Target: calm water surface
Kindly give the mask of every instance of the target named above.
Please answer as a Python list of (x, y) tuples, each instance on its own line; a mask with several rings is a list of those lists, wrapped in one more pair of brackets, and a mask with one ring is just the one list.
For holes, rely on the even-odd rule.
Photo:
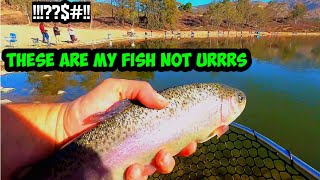
[[(13, 92), (2, 95), (2, 99), (9, 99), (15, 102), (59, 102), (72, 100), (89, 91), (104, 79), (110, 77), (145, 80), (151, 83), (155, 89), (160, 90), (172, 86), (198, 82), (217, 82), (226, 84), (240, 89), (246, 93), (248, 99), (246, 109), (236, 122), (243, 124), (261, 133), (281, 145), (318, 170), (320, 170), (320, 145), (319, 141), (320, 135), (320, 37), (294, 37), (290, 38), (270, 37), (264, 37), (259, 39), (253, 38), (228, 38), (181, 40), (174, 39), (137, 42), (135, 48), (249, 48), (254, 59), (251, 68), (245, 72), (230, 72), (226, 73), (204, 72), (100, 72), (39, 72), (19, 73), (2, 76), (1, 81), (3, 87), (10, 87), (17, 88)], [(113, 45), (118, 48), (130, 48), (130, 42)], [(61, 96), (56, 95), (59, 90), (63, 90), (67, 93)], [(53, 74), (50, 78), (41, 77), (45, 74)]]

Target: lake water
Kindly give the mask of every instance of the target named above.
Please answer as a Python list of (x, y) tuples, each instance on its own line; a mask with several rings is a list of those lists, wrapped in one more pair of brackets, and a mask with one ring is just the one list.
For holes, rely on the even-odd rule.
[[(251, 51), (253, 58), (253, 65), (245, 72), (191, 72), (76, 72), (40, 72), (18, 73), (2, 76), (1, 81), (3, 87), (14, 87), (15, 91), (2, 95), (2, 99), (8, 99), (15, 102), (59, 102), (72, 100), (89, 91), (104, 79), (110, 77), (145, 80), (151, 83), (154, 88), (158, 90), (173, 86), (198, 82), (220, 82), (238, 88), (245, 92), (247, 96), (247, 106), (244, 112), (236, 121), (257, 131), (279, 144), (318, 170), (320, 170), (320, 58), (320, 37), (265, 37), (253, 38), (220, 38), (179, 40), (175, 39), (146, 41), (134, 44), (136, 48), (247, 48)], [(113, 47), (124, 48), (131, 47), (129, 42), (118, 44), (114, 43)], [(61, 96), (56, 95), (59, 90), (63, 90), (67, 93)], [(45, 74), (51, 74), (53, 77), (41, 77)]]

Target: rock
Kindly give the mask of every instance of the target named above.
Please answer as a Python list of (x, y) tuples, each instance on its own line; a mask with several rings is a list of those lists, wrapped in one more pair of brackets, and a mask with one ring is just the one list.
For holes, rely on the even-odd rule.
[(32, 88), (30, 91), (30, 93), (36, 92), (39, 91), (35, 88)]
[(15, 90), (15, 88), (5, 88), (1, 87), (1, 93), (5, 93), (3, 94), (9, 93)]
[(26, 88), (22, 88), (22, 91), (25, 92), (29, 91), (30, 90)]
[(2, 100), (1, 98), (1, 104), (5, 104), (13, 102), (7, 99)]
[(61, 90), (59, 90), (57, 94), (59, 95), (67, 93), (65, 91)]
[(51, 77), (53, 75), (46, 74), (41, 77)]

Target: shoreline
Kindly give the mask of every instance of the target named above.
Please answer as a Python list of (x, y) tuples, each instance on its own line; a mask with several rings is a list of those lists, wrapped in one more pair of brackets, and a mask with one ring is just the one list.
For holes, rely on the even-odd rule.
[[(8, 37), (11, 32), (16, 33), (18, 42), (14, 48), (57, 48), (57, 49), (64, 48), (74, 48), (86, 46), (91, 45), (95, 45), (107, 43), (110, 41), (115, 42), (121, 42), (131, 40), (136, 40), (134, 41), (149, 39), (172, 38), (208, 38), (208, 31), (174, 31), (173, 35), (171, 31), (167, 31), (167, 36), (165, 36), (165, 31), (153, 31), (151, 37), (151, 31), (139, 28), (135, 29), (135, 36), (133, 37), (128, 36), (127, 33), (131, 29), (121, 29), (117, 28), (113, 29), (99, 28), (89, 29), (75, 28), (76, 37), (80, 40), (72, 44), (67, 42), (70, 38), (66, 27), (59, 27), (61, 33), (60, 37), (61, 45), (55, 45), (55, 38), (53, 34), (52, 27), (47, 27), (50, 38), (51, 45), (52, 46), (48, 47), (46, 43), (41, 42), (42, 35), (41, 34), (38, 26), (30, 25), (1, 25), (1, 33), (4, 37)], [(258, 35), (257, 33), (252, 33), (248, 31), (229, 31), (224, 31), (211, 30), (209, 37), (215, 38), (216, 37), (250, 37)], [(260, 32), (260, 36), (276, 36), (280, 37), (297, 36), (320, 36), (320, 32), (311, 32), (307, 33), (297, 32)], [(8, 46), (8, 41), (7, 43), (3, 37), (1, 40), (2, 45), (1, 51), (6, 48), (13, 48)], [(31, 38), (39, 38), (39, 46), (34, 46)], [(194, 32), (194, 36), (192, 37), (191, 32)], [(176, 34), (180, 32), (180, 36)], [(107, 37), (111, 37), (110, 39)]]
[[(256, 33), (252, 33), (248, 31), (229, 31), (223, 31), (225, 32), (215, 30), (210, 32), (208, 37), (208, 31), (175, 31), (173, 35), (171, 31), (167, 31), (167, 36), (165, 36), (165, 31), (153, 31), (151, 37), (151, 31), (139, 28), (135, 29), (135, 36), (131, 37), (126, 34), (131, 31), (128, 29), (123, 29), (115, 28), (111, 29), (101, 28), (87, 29), (79, 28), (75, 28), (76, 36), (79, 40), (78, 42), (72, 44), (67, 42), (70, 38), (66, 27), (59, 27), (60, 31), (61, 31), (60, 40), (63, 44), (59, 45), (52, 44), (49, 48), (46, 43), (41, 42), (42, 35), (41, 34), (38, 26), (32, 25), (0, 25), (1, 29), (1, 34), (5, 37), (9, 36), (10, 33), (16, 33), (17, 37), (17, 44), (14, 48), (33, 48), (42, 49), (53, 48), (57, 49), (68, 48), (81, 48), (90, 46), (94, 48), (95, 44), (98, 46), (104, 44), (118, 42), (124, 42), (132, 40), (136, 42), (153, 39), (161, 39), (168, 38), (166, 39), (176, 38), (180, 39), (203, 38), (218, 38), (249, 37), (253, 37), (259, 35)], [(298, 33), (290, 32), (260, 32), (261, 37), (267, 36), (272, 37), (306, 36), (320, 36), (320, 32), (312, 32), (306, 33), (296, 32)], [(53, 34), (52, 27), (47, 28), (51, 43), (55, 43), (55, 38)], [(7, 72), (4, 68), (4, 63), (1, 59), (1, 65), (0, 76), (11, 73), (16, 73), (14, 72)], [(1, 51), (7, 48), (11, 48), (13, 47), (7, 47), (8, 44), (3, 37), (1, 40)], [(33, 46), (32, 38), (39, 38), (39, 46)], [(194, 32), (193, 38), (190, 32)], [(145, 35), (146, 31), (148, 35)]]

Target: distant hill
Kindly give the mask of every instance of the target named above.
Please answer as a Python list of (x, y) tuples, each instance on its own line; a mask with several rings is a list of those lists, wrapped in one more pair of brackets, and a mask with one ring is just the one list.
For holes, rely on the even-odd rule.
[(313, 10), (309, 11), (308, 10), (307, 17), (308, 18), (314, 19), (312, 18), (316, 19), (320, 19), (320, 8), (316, 9)]
[(202, 5), (194, 6), (194, 8), (205, 8), (209, 7), (210, 4), (206, 4)]
[[(306, 5), (306, 8), (307, 6), (308, 10), (311, 10), (320, 9), (320, 0), (275, 0), (275, 2), (284, 2), (288, 3), (290, 7), (293, 7), (297, 2), (301, 2)], [(209, 4), (205, 4), (203, 5), (195, 6), (196, 9), (200, 8), (198, 9), (206, 8), (210, 5)], [(266, 4), (256, 0), (251, 2), (255, 3), (264, 4)]]
[[(210, 4), (204, 4), (202, 5), (195, 6), (192, 8), (197, 9), (204, 9), (208, 8)], [(250, 1), (253, 3), (257, 3), (262, 5), (266, 5), (268, 4), (263, 2), (257, 1)]]
[(302, 2), (301, 3), (305, 4), (305, 5), (309, 11), (310, 10), (320, 9), (320, 0), (274, 0), (277, 2), (285, 2), (289, 4), (291, 8), (292, 7), (298, 2)]

